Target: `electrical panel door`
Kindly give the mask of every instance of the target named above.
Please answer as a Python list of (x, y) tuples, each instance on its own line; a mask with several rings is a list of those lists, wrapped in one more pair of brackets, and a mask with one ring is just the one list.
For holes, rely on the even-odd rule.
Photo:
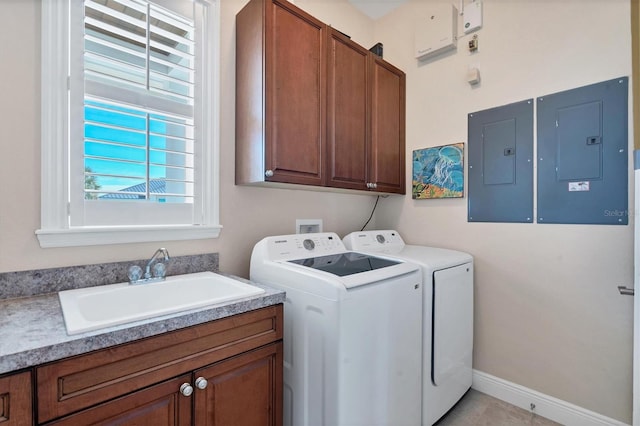
[(468, 186), (469, 190), (468, 207), (468, 222), (522, 222), (527, 223), (533, 221), (533, 100), (529, 99), (521, 102), (472, 113), (468, 117)]
[(537, 223), (596, 224), (628, 224), (628, 218), (628, 78), (624, 77), (537, 98), (537, 204)]

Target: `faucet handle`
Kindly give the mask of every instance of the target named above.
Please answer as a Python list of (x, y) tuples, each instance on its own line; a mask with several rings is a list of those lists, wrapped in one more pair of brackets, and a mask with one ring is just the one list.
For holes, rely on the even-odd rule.
[(165, 264), (161, 262), (157, 262), (153, 267), (153, 276), (157, 278), (164, 278), (166, 274), (166, 266)]
[(128, 272), (128, 277), (130, 282), (134, 282), (140, 280), (141, 278), (143, 273), (142, 268), (136, 265), (133, 265), (129, 267)]

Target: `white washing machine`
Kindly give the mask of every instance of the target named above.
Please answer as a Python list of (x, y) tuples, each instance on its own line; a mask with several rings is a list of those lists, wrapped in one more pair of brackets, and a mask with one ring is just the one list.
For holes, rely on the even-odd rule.
[(284, 424), (298, 426), (419, 425), (421, 417), (421, 392), (422, 278), (420, 266), (398, 259), (348, 252), (336, 233), (317, 233), (268, 237), (256, 243), (251, 256), (250, 279), (286, 291), (284, 311)]
[(364, 231), (351, 233), (343, 239), (346, 248), (360, 252), (365, 252), (394, 257), (419, 264), (422, 268), (424, 283), (423, 366), (422, 426), (431, 426), (447, 412), (464, 394), (472, 385), (473, 316), (473, 257), (467, 253), (445, 249), (405, 244), (398, 232), (391, 230), (383, 231)]

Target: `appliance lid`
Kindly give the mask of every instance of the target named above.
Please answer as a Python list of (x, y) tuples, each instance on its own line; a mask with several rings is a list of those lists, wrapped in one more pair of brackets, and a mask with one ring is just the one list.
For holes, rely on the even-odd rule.
[(342, 277), (380, 269), (400, 264), (402, 262), (378, 257), (356, 252), (345, 252), (343, 253), (301, 259), (289, 260), (288, 262), (323, 271)]

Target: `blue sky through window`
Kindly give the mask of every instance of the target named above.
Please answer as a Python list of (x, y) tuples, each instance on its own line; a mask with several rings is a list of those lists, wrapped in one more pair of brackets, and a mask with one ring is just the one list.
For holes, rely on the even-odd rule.
[(165, 121), (158, 120), (161, 116), (138, 110), (87, 99), (85, 103), (85, 140), (84, 144), (85, 154), (85, 167), (89, 169), (102, 191), (116, 191), (147, 182), (147, 166), (149, 171), (148, 179), (167, 179), (167, 161), (166, 144), (167, 125)]

